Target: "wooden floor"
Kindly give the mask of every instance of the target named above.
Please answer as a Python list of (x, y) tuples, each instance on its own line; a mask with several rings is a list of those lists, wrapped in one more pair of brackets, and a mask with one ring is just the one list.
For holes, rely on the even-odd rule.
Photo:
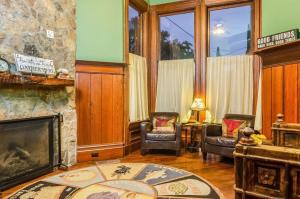
[[(220, 190), (223, 194), (225, 199), (234, 199), (234, 193), (233, 189), (234, 183), (234, 173), (233, 160), (227, 159), (220, 159), (220, 157), (212, 155), (208, 155), (208, 160), (205, 162), (202, 161), (202, 157), (197, 153), (191, 153), (187, 152), (183, 153), (180, 157), (176, 157), (175, 155), (171, 154), (160, 154), (156, 153), (143, 156), (140, 155), (139, 151), (136, 151), (122, 159), (121, 158), (121, 162), (135, 162), (154, 163), (166, 165), (186, 170), (196, 174), (202, 177)], [(10, 194), (28, 184), (34, 182), (32, 181), (7, 190), (3, 194), (4, 197)], [(96, 164), (93, 162), (88, 162), (86, 163), (81, 163), (71, 167), (70, 169), (76, 169)], [(47, 176), (54, 175), (63, 171), (56, 171), (47, 175)], [(40, 180), (46, 176), (34, 180)]]

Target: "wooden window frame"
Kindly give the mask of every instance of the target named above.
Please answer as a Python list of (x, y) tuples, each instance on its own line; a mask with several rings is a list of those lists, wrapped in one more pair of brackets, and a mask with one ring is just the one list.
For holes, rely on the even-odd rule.
[[(198, 40), (199, 38), (195, 35), (199, 35), (199, 17), (200, 11), (198, 7), (201, 3), (197, 0), (186, 0), (177, 2), (151, 6), (150, 13), (150, 25), (151, 23), (150, 31), (151, 29), (150, 36), (150, 41), (151, 49), (149, 57), (150, 57), (150, 67), (151, 65), (150, 74), (150, 79), (151, 77), (150, 84), (150, 110), (151, 112), (155, 111), (155, 106), (157, 86), (157, 82), (158, 62), (160, 59), (160, 17), (193, 12), (194, 14), (194, 59), (198, 60), (200, 53), (200, 48)], [(199, 63), (196, 61), (196, 65), (195, 69), (197, 75), (197, 71), (199, 71)], [(195, 85), (197, 85), (197, 78), (195, 78)]]
[[(195, 13), (195, 52), (195, 63), (196, 67), (195, 72), (195, 88), (194, 93), (195, 97), (200, 97), (205, 100), (206, 96), (206, 60), (208, 56), (209, 45), (208, 40), (208, 30), (209, 26), (208, 21), (209, 20), (208, 15), (209, 9), (211, 9), (223, 6), (227, 6), (240, 5), (244, 3), (252, 4), (252, 26), (252, 52), (257, 49), (257, 40), (261, 35), (261, 0), (185, 0), (177, 2), (151, 6), (150, 9), (150, 30), (149, 28), (150, 48), (149, 56), (150, 62), (150, 82), (149, 86), (150, 98), (150, 111), (155, 111), (155, 107), (157, 79), (158, 63), (159, 59), (158, 52), (160, 55), (159, 46), (160, 42), (158, 32), (158, 16), (164, 14), (170, 14), (193, 10)], [(255, 114), (258, 91), (258, 85), (260, 73), (260, 60), (258, 56), (255, 56), (254, 61), (254, 100), (253, 111)], [(203, 118), (205, 113), (200, 117)]]
[(145, 0), (125, 0), (125, 33), (124, 40), (125, 38), (124, 53), (125, 61), (128, 65), (129, 53), (129, 26), (128, 22), (129, 16), (129, 6), (133, 8), (138, 11), (139, 15), (139, 29), (140, 33), (139, 50), (139, 55), (142, 56), (147, 57), (148, 55), (148, 37), (147, 39), (148, 31), (148, 11), (149, 7)]
[(141, 34), (141, 40), (140, 55), (146, 58), (148, 63), (149, 46), (148, 48), (149, 41), (148, 43), (149, 17), (149, 7), (148, 3), (144, 0), (125, 0), (124, 3), (124, 26), (124, 48), (123, 46), (125, 66), (123, 69), (124, 71), (124, 88), (123, 86), (124, 92), (124, 130), (125, 150), (124, 154), (128, 154), (131, 150), (131, 135), (129, 131), (130, 124), (129, 121), (129, 71), (128, 67), (129, 61), (129, 28), (128, 24), (129, 20), (129, 15), (128, 10), (130, 6), (134, 8), (139, 11), (140, 15), (140, 20), (141, 28), (140, 26)]
[(162, 60), (161, 59), (161, 37), (160, 30), (161, 32), (160, 25), (160, 19), (161, 17), (172, 16), (176, 15), (183, 14), (193, 13), (194, 15), (194, 42), (193, 40), (194, 48), (194, 54), (193, 58), (195, 61), (195, 51), (196, 37), (196, 33), (195, 35), (196, 31), (195, 29), (196, 23), (195, 25), (196, 21), (195, 23), (196, 18), (195, 9), (189, 9), (191, 10), (186, 10), (182, 11), (167, 13), (159, 14), (158, 17), (158, 30), (157, 28), (158, 34), (158, 50), (157, 54), (158, 52), (157, 58), (158, 56), (158, 61)]
[(246, 54), (250, 54), (252, 55), (255, 49), (254, 47), (255, 33), (255, 26), (254, 5), (253, 1), (247, 1), (245, 2), (240, 2), (223, 5), (216, 5), (209, 7), (208, 6), (207, 15), (207, 52), (207, 56), (210, 56), (210, 27), (210, 12), (212, 11), (228, 9), (232, 8), (236, 8), (246, 6), (250, 6), (251, 8), (251, 43), (250, 52)]

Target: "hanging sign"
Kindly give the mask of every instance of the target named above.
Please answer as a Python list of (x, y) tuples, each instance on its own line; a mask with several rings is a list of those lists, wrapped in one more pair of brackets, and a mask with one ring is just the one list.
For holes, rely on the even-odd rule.
[(258, 39), (257, 44), (257, 48), (259, 49), (269, 47), (286, 43), (294, 41), (298, 39), (299, 31), (299, 29), (294, 29), (284, 32), (275, 34), (264, 37)]
[(35, 57), (22, 55), (20, 54), (15, 54), (15, 58), (17, 70), (18, 72), (27, 73), (37, 74), (44, 75), (55, 75), (55, 70), (53, 62), (53, 60), (46, 59)]

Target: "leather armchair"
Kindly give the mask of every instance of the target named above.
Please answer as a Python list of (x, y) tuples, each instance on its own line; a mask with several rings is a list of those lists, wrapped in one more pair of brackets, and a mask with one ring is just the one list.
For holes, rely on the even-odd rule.
[[(231, 158), (233, 158), (233, 153), (235, 149), (235, 146), (243, 135), (239, 132), (238, 137), (237, 139), (233, 138), (227, 137), (222, 136), (222, 125), (220, 124), (204, 124), (202, 128), (202, 139), (201, 148), (203, 159), (206, 160), (207, 158), (207, 153), (212, 153)], [(255, 116), (251, 115), (231, 114), (227, 114), (223, 117), (226, 119), (244, 120), (248, 122), (249, 123), (251, 128), (254, 128)]]
[[(176, 155), (179, 156), (180, 155), (181, 137), (181, 125), (182, 124), (178, 123), (179, 119), (179, 114), (174, 112), (156, 112), (150, 114), (150, 122), (145, 122), (141, 123), (140, 129), (141, 131), (141, 154), (144, 155), (151, 149), (163, 149), (174, 150), (176, 151)], [(175, 132), (153, 132), (153, 121), (155, 117), (175, 117), (176, 119), (175, 128)]]

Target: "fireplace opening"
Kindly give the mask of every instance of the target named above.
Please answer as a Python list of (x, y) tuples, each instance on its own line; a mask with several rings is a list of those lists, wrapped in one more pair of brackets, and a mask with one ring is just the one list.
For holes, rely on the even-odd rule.
[(16, 185), (53, 171), (54, 167), (59, 165), (60, 159), (60, 124), (61, 116), (58, 115), (34, 118), (13, 120), (0, 121), (0, 191), (4, 190)]

